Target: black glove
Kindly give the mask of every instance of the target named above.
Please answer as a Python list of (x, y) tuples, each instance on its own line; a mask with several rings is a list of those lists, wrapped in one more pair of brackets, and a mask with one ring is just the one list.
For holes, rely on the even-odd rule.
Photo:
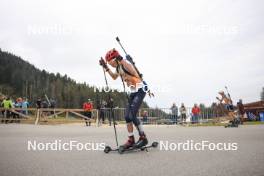
[(119, 56), (116, 57), (117, 62), (118, 61), (122, 61), (123, 59), (123, 57), (119, 55)]
[(108, 70), (109, 69), (105, 61), (101, 58), (99, 61), (99, 64), (106, 70)]

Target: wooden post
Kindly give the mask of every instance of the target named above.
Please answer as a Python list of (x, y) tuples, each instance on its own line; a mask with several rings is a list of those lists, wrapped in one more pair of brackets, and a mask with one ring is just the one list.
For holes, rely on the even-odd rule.
[(69, 112), (67, 111), (66, 111), (66, 118), (67, 120), (69, 116)]
[(96, 112), (96, 122), (98, 128), (99, 126), (99, 122), (100, 124), (99, 118), (99, 114), (97, 109)]
[(37, 109), (36, 116), (35, 125), (37, 125), (39, 120), (39, 113), (40, 115), (39, 109)]

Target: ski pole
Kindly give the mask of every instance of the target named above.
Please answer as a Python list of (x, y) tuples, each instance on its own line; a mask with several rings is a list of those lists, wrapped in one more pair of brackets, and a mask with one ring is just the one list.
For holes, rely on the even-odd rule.
[[(103, 70), (105, 81), (107, 87), (108, 89), (108, 83), (105, 72), (104, 67)], [(101, 59), (102, 59), (102, 58), (101, 57)]]
[(116, 39), (119, 44), (126, 55), (126, 59), (133, 65), (136, 71), (140, 77), (142, 80), (143, 78), (143, 76), (139, 71), (135, 65), (135, 63), (130, 55), (128, 55), (121, 42), (119, 38), (117, 36)]
[[(116, 142), (117, 148), (119, 146), (118, 141), (116, 129), (116, 128), (115, 124), (116, 126), (115, 117), (113, 115), (113, 107), (110, 107), (110, 116), (112, 116), (114, 125), (113, 124), (114, 128)], [(108, 83), (106, 76), (106, 74), (104, 68), (103, 69), (105, 81), (107, 88), (109, 88)], [(110, 94), (108, 94), (108, 102), (110, 102), (111, 101)], [(101, 59), (103, 59), (102, 56)]]

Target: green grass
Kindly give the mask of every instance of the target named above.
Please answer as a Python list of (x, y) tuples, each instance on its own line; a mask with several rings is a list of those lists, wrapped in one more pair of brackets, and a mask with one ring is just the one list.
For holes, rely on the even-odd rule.
[(244, 122), (245, 125), (263, 125), (264, 123), (264, 122), (258, 121), (250, 121), (248, 122)]
[(223, 126), (227, 125), (224, 123), (200, 123), (202, 124), (199, 123), (197, 124), (190, 124), (187, 126), (191, 127), (195, 127), (206, 126), (204, 127), (209, 126)]

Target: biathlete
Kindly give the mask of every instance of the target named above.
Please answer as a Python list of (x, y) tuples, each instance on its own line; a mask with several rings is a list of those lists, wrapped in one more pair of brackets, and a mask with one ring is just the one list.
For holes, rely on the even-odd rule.
[[(106, 53), (105, 60), (101, 59), (100, 64), (111, 77), (115, 81), (119, 76), (125, 82), (130, 89), (131, 93), (128, 98), (128, 105), (126, 109), (125, 118), (127, 126), (128, 134), (128, 139), (126, 143), (122, 146), (126, 149), (133, 147), (140, 148), (147, 145), (148, 141), (140, 120), (137, 118), (137, 114), (140, 107), (146, 94), (147, 87), (146, 83), (142, 80), (135, 69), (132, 64), (131, 64), (121, 56), (117, 50), (113, 49)], [(135, 143), (135, 138), (133, 132), (133, 124), (134, 124), (139, 134), (139, 140)], [(109, 70), (108, 64), (117, 70), (113, 72), (110, 68)]]
[(218, 101), (219, 99), (220, 104), (223, 104), (227, 112), (227, 114), (229, 118), (228, 120), (233, 121), (235, 118), (234, 108), (231, 98), (227, 97), (225, 93), (223, 92), (225, 91), (219, 91), (221, 92), (217, 92), (220, 94), (221, 98), (217, 97), (216, 98)]

